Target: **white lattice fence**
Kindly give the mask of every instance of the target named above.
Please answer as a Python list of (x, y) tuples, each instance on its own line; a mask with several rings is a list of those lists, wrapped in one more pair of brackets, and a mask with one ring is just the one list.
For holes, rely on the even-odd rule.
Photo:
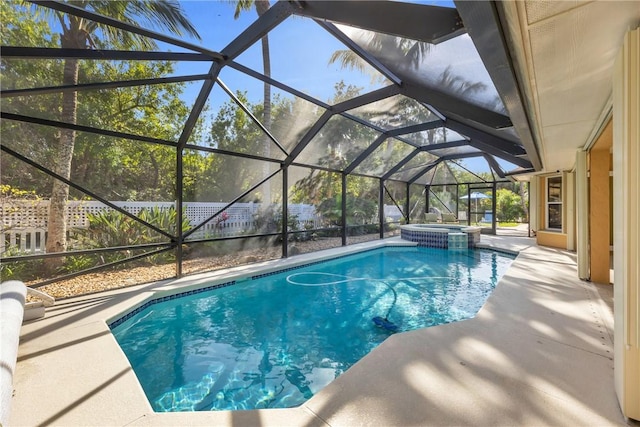
[(289, 215), (296, 215), (298, 220), (299, 229), (302, 229), (306, 226), (310, 226), (313, 228), (318, 228), (322, 227), (323, 219), (320, 214), (316, 213), (314, 205), (302, 204), (292, 204), (288, 205), (288, 209)]
[(48, 210), (49, 202), (41, 200), (26, 200), (22, 201), (10, 200), (3, 200), (2, 207), (2, 234), (0, 237), (0, 253), (4, 254), (8, 248), (24, 253), (29, 253), (44, 252)]
[[(23, 253), (36, 253), (45, 251), (45, 245), (49, 200), (31, 201), (13, 201), (2, 204), (2, 236), (0, 236), (0, 253), (4, 253), (9, 248), (13, 248)], [(223, 222), (220, 215), (198, 230), (194, 238), (202, 238), (215, 233), (220, 236), (233, 235), (256, 229), (256, 217), (261, 210), (261, 204), (253, 203), (237, 203), (225, 210), (226, 218)], [(69, 230), (89, 227), (88, 214), (96, 214), (111, 208), (99, 202), (87, 201), (70, 201), (67, 206), (67, 224)], [(320, 228), (324, 225), (322, 216), (316, 212), (314, 205), (302, 204), (289, 204), (288, 209), (290, 215), (296, 215), (298, 222), (298, 229), (313, 228)], [(185, 213), (192, 227), (200, 224), (225, 207), (225, 203), (195, 203), (185, 203)], [(135, 215), (143, 209), (159, 208), (161, 210), (168, 210), (175, 205), (171, 202), (132, 202), (114, 201), (113, 204)], [(394, 205), (384, 205), (385, 217), (399, 219), (402, 213)]]
[(0, 253), (4, 253), (8, 248), (13, 248), (21, 253), (40, 253), (45, 252), (45, 243), (46, 229), (36, 228), (16, 228), (14, 229), (3, 231), (3, 239), (0, 240)]
[[(260, 204), (252, 203), (237, 203), (225, 210), (226, 218), (223, 222), (223, 218), (221, 214), (212, 220), (207, 222), (197, 233), (194, 237), (204, 237), (208, 234), (214, 233), (224, 236), (255, 229), (255, 216), (258, 212), (260, 208)], [(226, 203), (185, 203), (186, 215), (193, 227), (200, 224), (225, 207)]]
[(402, 213), (399, 208), (395, 205), (384, 205), (384, 217), (392, 219), (394, 221), (398, 221), (403, 217)]
[[(13, 201), (2, 206), (2, 238), (0, 238), (0, 252), (4, 253), (10, 246), (24, 252), (44, 252), (49, 203), (46, 199), (42, 201)], [(238, 203), (224, 210), (226, 218), (223, 222), (221, 215), (208, 222), (192, 237), (201, 238), (214, 233), (222, 236), (233, 235), (254, 229), (256, 217), (260, 210), (262, 204), (250, 203)], [(96, 214), (111, 208), (99, 202), (87, 201), (70, 201), (67, 206), (67, 223), (69, 230), (89, 227), (88, 214)], [(200, 224), (225, 207), (226, 203), (195, 203), (185, 203), (185, 214), (192, 227)], [(313, 205), (294, 205), (289, 205), (289, 213), (297, 215), (300, 229), (308, 224), (314, 227), (321, 227), (322, 217), (316, 213)], [(158, 208), (166, 211), (175, 205), (171, 202), (130, 202), (114, 201), (113, 204), (135, 215), (139, 214), (142, 209)]]

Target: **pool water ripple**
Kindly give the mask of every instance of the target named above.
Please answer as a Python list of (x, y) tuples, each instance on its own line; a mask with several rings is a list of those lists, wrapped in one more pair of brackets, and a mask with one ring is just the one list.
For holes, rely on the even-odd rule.
[(154, 304), (114, 327), (113, 334), (128, 358), (149, 400), (155, 411), (203, 411), (293, 407), (303, 403), (382, 342), (393, 332), (376, 326), (372, 320), (375, 316), (387, 318), (403, 332), (465, 319), (475, 315), (513, 260), (513, 256), (484, 250), (452, 252), (430, 248), (383, 248), (297, 269), (265, 276), (233, 285)]

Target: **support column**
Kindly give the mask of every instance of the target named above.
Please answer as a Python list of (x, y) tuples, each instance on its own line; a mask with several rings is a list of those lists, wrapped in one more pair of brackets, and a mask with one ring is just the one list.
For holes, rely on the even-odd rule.
[(455, 199), (455, 207), (456, 205), (455, 212), (456, 217), (459, 221), (460, 218), (459, 203), (459, 185), (461, 184), (456, 184)]
[(494, 181), (492, 185), (492, 229), (491, 234), (496, 235), (497, 233), (497, 214), (496, 210), (497, 206), (497, 185), (495, 181)]
[(384, 213), (384, 180), (380, 178), (379, 183), (379, 193), (378, 197), (379, 203), (379, 207), (378, 211), (379, 215), (379, 238), (382, 239), (384, 238), (384, 233), (385, 221), (386, 219)]
[(622, 48), (616, 59), (613, 83), (613, 130), (614, 244), (614, 315), (615, 319), (614, 354), (614, 371), (615, 387), (623, 415), (640, 421), (640, 270), (637, 263), (640, 257), (640, 111), (640, 28), (626, 34)]
[(574, 251), (576, 250), (576, 225), (575, 198), (576, 190), (575, 179), (576, 175), (575, 172), (567, 172), (563, 174), (563, 180), (566, 190), (563, 196), (563, 203), (566, 214), (565, 231), (567, 238), (567, 250)]
[(288, 166), (283, 166), (281, 170), (282, 172), (282, 239), (283, 243), (282, 248), (282, 258), (288, 258)]
[(406, 224), (410, 224), (410, 210), (411, 206), (410, 199), (410, 185), (412, 184), (406, 183), (406, 190), (405, 197), (406, 195), (405, 202), (405, 220)]
[[(428, 213), (430, 209), (429, 197), (430, 191), (430, 187), (431, 186), (427, 185), (425, 187), (425, 213)], [(424, 222), (424, 216), (423, 214), (421, 222)]]
[(539, 179), (536, 175), (530, 178), (529, 187), (529, 223), (530, 233), (531, 231), (535, 234), (539, 229), (539, 199), (538, 195)]
[(341, 232), (342, 242), (342, 247), (347, 245), (347, 211), (346, 213), (347, 207), (347, 203), (346, 199), (347, 195), (347, 176), (344, 172), (341, 175), (341, 180), (342, 196), (341, 200), (342, 224)]
[(588, 248), (589, 242), (588, 197), (587, 152), (580, 150), (576, 154), (576, 175), (575, 179), (576, 189), (576, 242), (578, 269), (578, 277), (582, 280), (589, 280), (589, 252)]
[(183, 149), (179, 147), (176, 150), (176, 202), (175, 206), (176, 212), (176, 236), (177, 240), (176, 251), (176, 277), (181, 279), (182, 275), (183, 251), (182, 249), (183, 235), (182, 225), (183, 219), (183, 187), (184, 183), (183, 176), (184, 176), (183, 169)]

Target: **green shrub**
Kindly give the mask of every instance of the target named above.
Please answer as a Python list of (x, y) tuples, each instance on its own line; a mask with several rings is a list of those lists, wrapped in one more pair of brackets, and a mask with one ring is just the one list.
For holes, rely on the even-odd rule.
[[(106, 210), (95, 214), (88, 214), (89, 227), (78, 234), (73, 244), (79, 248), (102, 248), (131, 246), (154, 243), (168, 242), (168, 238), (139, 222), (115, 210)], [(70, 256), (66, 258), (63, 270), (69, 272), (73, 272), (103, 264), (118, 261), (133, 256), (130, 250), (118, 252), (112, 252), (94, 256)], [(142, 209), (137, 216), (152, 225), (173, 235), (176, 233), (177, 213), (174, 207), (163, 209), (154, 207)], [(152, 255), (139, 261), (136, 265), (145, 263), (158, 264), (172, 261), (176, 257), (171, 250), (160, 254)], [(182, 232), (188, 231), (190, 227), (187, 217), (183, 213), (182, 222)]]
[[(5, 263), (0, 264), (0, 281), (15, 280), (20, 280), (26, 282), (39, 278), (43, 270), (43, 260), (38, 259), (36, 260), (28, 260)], [(17, 247), (10, 247), (3, 253), (3, 257), (10, 257), (24, 255)]]
[(496, 206), (497, 220), (505, 222), (513, 222), (525, 216), (525, 214), (522, 208), (521, 197), (517, 194), (510, 190), (505, 188), (497, 189), (496, 196)]
[[(278, 233), (282, 231), (282, 225), (283, 221), (282, 216), (282, 206), (270, 205), (269, 207), (263, 210), (259, 210), (254, 216), (254, 221), (256, 225), (256, 233), (262, 234), (271, 233)], [(288, 231), (299, 231), (299, 219), (298, 215), (288, 213), (287, 223)]]

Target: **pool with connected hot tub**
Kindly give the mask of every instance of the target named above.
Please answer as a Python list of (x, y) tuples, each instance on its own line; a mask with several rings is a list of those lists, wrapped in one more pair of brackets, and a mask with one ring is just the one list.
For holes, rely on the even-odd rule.
[(454, 224), (409, 224), (401, 226), (401, 238), (408, 241), (415, 242), (421, 246), (453, 250), (468, 249), (475, 248), (480, 241), (481, 228), (470, 226)]

